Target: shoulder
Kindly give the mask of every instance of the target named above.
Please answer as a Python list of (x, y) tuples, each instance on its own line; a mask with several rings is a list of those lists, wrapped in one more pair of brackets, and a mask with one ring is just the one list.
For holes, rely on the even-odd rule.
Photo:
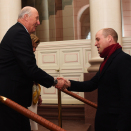
[(118, 55), (118, 56), (121, 60), (124, 59), (130, 59), (131, 61), (131, 56), (123, 51), (121, 51)]
[(114, 57), (119, 60), (125, 59), (128, 58), (126, 59), (131, 59), (131, 56), (123, 51), (121, 50), (123, 49), (119, 49), (114, 53)]
[(23, 34), (28, 36), (29, 37), (30, 36), (28, 32), (26, 30), (20, 23), (16, 23), (16, 24), (9, 28), (9, 30), (8, 30), (3, 38), (4, 39), (8, 39), (6, 38), (10, 39), (11, 42), (11, 38), (12, 39), (19, 35)]
[[(22, 31), (23, 32), (29, 34), (26, 30), (23, 25), (17, 22), (16, 24), (11, 27), (8, 31), (8, 32), (12, 32), (17, 33)], [(16, 35), (16, 34), (15, 33), (15, 35)]]
[(9, 28), (7, 32), (5, 34), (1, 42), (1, 44), (12, 44), (18, 35), (20, 35), (20, 33), (22, 33), (29, 36), (29, 32), (28, 34), (27, 31), (23, 28), (25, 27), (21, 27), (23, 26), (19, 24), (21, 23), (16, 23), (16, 24)]
[(16, 24), (11, 27), (9, 31), (11, 33), (9, 33), (12, 37), (13, 38), (14, 37), (16, 39), (22, 39), (20, 38), (25, 39), (23, 38), (28, 39), (30, 40), (30, 35), (29, 34), (26, 30), (22, 24), (17, 22)]
[(24, 27), (24, 26), (19, 23), (17, 23), (11, 27), (7, 32), (3, 38), (2, 42), (0, 43), (5, 43), (11, 46), (12, 47), (14, 45), (18, 46), (18, 42), (20, 47), (21, 44), (24, 45), (22, 44), (26, 45), (26, 44), (30, 46), (32, 49), (32, 42), (29, 34)]
[(131, 56), (123, 51), (122, 51), (117, 55), (116, 56), (114, 60), (116, 61), (114, 61), (117, 66), (117, 68), (122, 67), (123, 69), (123, 67), (127, 68), (127, 69), (131, 67)]

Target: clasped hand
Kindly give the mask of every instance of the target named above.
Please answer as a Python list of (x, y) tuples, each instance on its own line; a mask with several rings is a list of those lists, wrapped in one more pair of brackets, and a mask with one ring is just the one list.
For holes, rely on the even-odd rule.
[(59, 77), (57, 78), (58, 82), (55, 86), (57, 89), (61, 90), (68, 89), (66, 88), (70, 87), (70, 81), (62, 77)]

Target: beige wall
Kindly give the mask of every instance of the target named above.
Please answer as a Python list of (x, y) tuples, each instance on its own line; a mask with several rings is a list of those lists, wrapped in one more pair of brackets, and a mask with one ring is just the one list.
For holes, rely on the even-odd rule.
[[(89, 21), (88, 17), (89, 13), (87, 10), (88, 10), (89, 0), (74, 0), (73, 3), (74, 9), (73, 7), (74, 14), (73, 12), (74, 16), (74, 36), (75, 38), (73, 39), (77, 39), (86, 38), (85, 35), (87, 35), (87, 30), (89, 30), (89, 28), (86, 28), (89, 26), (85, 25), (85, 23), (89, 25), (88, 22), (89, 24), (88, 19)], [(82, 22), (81, 20), (82, 17)]]
[(18, 16), (19, 11), (20, 13), (21, 5), (21, 1), (19, 0), (0, 0), (0, 41), (1, 41), (3, 37), (9, 28), (17, 22)]
[[(54, 14), (50, 15), (49, 15), (48, 19), (44, 19), (41, 23), (42, 25), (39, 26), (36, 33), (40, 38), (42, 42), (51, 41), (73, 40), (82, 39), (86, 39), (86, 37), (90, 31), (90, 9), (89, 11), (90, 5), (89, 0), (73, 0), (72, 3), (64, 5), (65, 6), (61, 5), (61, 10), (60, 8), (55, 12), (56, 7), (55, 4), (53, 6), (51, 5), (50, 4), (48, 0), (47, 6), (45, 6), (46, 9), (49, 6), (52, 6), (48, 8), (50, 8), (52, 8), (53, 11), (54, 9)], [(122, 1), (122, 8), (123, 30), (123, 36), (126, 37), (131, 37), (131, 0), (119, 0)], [(44, 12), (48, 14), (48, 9), (47, 10), (47, 12)], [(64, 0), (60, 0), (63, 2), (64, 2)]]
[(122, 11), (123, 15), (123, 36), (126, 37), (131, 37), (131, 0), (122, 0), (122, 5), (123, 13)]

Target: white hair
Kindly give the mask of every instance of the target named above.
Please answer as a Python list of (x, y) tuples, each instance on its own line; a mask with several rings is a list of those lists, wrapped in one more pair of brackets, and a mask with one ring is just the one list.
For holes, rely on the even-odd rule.
[(31, 11), (33, 7), (29, 6), (27, 6), (23, 8), (20, 12), (18, 16), (18, 19), (23, 18), (25, 14), (28, 14), (28, 16), (31, 16), (32, 12)]

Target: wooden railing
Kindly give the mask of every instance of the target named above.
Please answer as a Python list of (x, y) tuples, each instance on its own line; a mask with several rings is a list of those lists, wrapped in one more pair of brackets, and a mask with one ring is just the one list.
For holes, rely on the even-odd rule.
[(62, 92), (63, 92), (81, 101), (84, 102), (84, 103), (89, 105), (95, 108), (97, 108), (97, 104), (94, 103), (76, 94), (67, 90), (68, 89), (64, 89)]
[[(59, 89), (58, 92), (58, 108), (59, 112), (58, 119), (59, 126), (58, 126), (51, 122), (38, 115), (22, 106), (11, 100), (5, 97), (1, 96), (0, 97), (0, 102), (1, 102), (6, 105), (13, 109), (22, 114), (30, 119), (34, 120), (35, 121), (41, 125), (52, 131), (65, 131), (62, 127), (61, 129), (62, 125), (62, 117), (61, 113), (62, 115), (61, 111), (62, 113), (61, 106), (61, 92)], [(95, 108), (97, 108), (97, 104), (94, 103), (74, 93), (69, 91), (66, 89), (65, 88), (62, 92), (63, 92), (83, 102), (86, 104), (87, 104)]]
[(1, 96), (0, 97), (0, 102), (1, 102), (6, 105), (20, 113), (29, 118), (35, 121), (41, 125), (52, 131), (67, 131), (58, 126), (54, 124), (40, 116), (29, 110), (13, 101), (5, 97)]
[[(97, 104), (94, 103), (76, 94), (67, 90), (68, 89), (64, 89), (64, 90), (61, 91), (63, 92), (83, 102), (84, 102), (84, 103), (89, 105), (97, 109)], [(60, 127), (62, 127), (62, 115), (61, 102), (61, 92), (59, 89), (58, 92), (58, 113), (59, 111), (58, 116), (58, 122)]]

